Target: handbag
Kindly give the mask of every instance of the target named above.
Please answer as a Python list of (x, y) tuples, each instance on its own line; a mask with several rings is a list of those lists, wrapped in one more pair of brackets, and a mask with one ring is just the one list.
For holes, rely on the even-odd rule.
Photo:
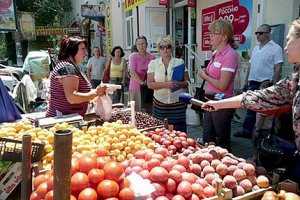
[(261, 134), (260, 138), (257, 138), (257, 156), (259, 163), (266, 168), (272, 169), (280, 167), (284, 167), (288, 165), (292, 161), (298, 158), (300, 158), (299, 152), (297, 150), (296, 144), (294, 143), (277, 136), (272, 133), (269, 133), (265, 134)]
[[(201, 85), (200, 87), (196, 87), (196, 89), (195, 94), (193, 98), (199, 100), (200, 100), (204, 102), (208, 101), (207, 100), (205, 97), (205, 89), (204, 91), (205, 80), (203, 80)], [(193, 103), (191, 107), (193, 110), (200, 111), (201, 111), (201, 107), (194, 105)]]

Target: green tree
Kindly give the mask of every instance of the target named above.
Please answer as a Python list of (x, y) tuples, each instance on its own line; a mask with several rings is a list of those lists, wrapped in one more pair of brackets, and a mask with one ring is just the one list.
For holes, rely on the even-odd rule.
[(71, 2), (70, 0), (17, 0), (16, 3), (18, 12), (19, 11), (31, 12), (34, 14), (35, 18), (35, 22), (36, 26), (45, 26), (50, 25), (48, 26), (59, 25), (65, 25), (64, 23), (65, 15), (72, 11)]

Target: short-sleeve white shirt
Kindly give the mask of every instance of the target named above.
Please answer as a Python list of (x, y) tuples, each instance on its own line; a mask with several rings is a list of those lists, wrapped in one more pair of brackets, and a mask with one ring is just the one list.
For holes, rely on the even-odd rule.
[(95, 56), (91, 57), (88, 61), (88, 63), (87, 65), (89, 68), (91, 64), (91, 79), (97, 80), (101, 80), (103, 76), (103, 72), (105, 67), (106, 59), (107, 58), (100, 56), (102, 57), (97, 58)]
[(271, 40), (261, 48), (260, 49), (259, 45), (255, 46), (252, 52), (250, 63), (251, 63), (248, 81), (256, 81), (261, 82), (267, 80), (271, 80), (273, 79), (274, 71), (274, 65), (278, 64), (283, 62), (283, 51), (281, 47), (273, 41)]
[[(151, 61), (150, 62), (148, 66), (148, 72), (146, 73), (153, 73), (155, 82), (164, 82), (171, 81), (173, 72), (173, 68), (184, 63), (185, 62), (181, 59), (175, 58), (171, 58), (167, 69), (167, 73), (166, 74), (164, 63), (163, 65), (162, 58), (158, 58)], [(185, 91), (178, 90), (174, 92), (173, 92), (169, 89), (164, 88), (162, 89), (154, 90), (154, 98), (155, 98), (159, 101), (166, 104), (174, 103), (178, 102), (178, 98), (179, 94), (180, 93)]]

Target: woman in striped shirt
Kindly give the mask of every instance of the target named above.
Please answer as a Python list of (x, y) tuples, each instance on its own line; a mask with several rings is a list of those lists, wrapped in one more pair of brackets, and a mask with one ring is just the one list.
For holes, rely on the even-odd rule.
[(95, 89), (91, 89), (91, 86), (85, 75), (80, 71), (79, 65), (86, 55), (86, 47), (87, 45), (85, 40), (79, 37), (67, 37), (62, 40), (60, 49), (58, 57), (58, 62), (50, 76), (50, 96), (49, 100), (48, 109), (46, 115), (48, 117), (77, 113), (84, 116), (88, 106), (88, 102), (97, 97), (105, 94), (106, 88), (104, 87), (98, 87)]

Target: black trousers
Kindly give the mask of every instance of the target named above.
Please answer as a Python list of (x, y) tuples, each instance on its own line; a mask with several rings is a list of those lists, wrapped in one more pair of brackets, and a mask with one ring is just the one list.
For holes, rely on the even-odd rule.
[(234, 111), (234, 109), (225, 109), (220, 111), (212, 112), (204, 112), (203, 125), (203, 142), (206, 143), (213, 142), (222, 147), (227, 148), (229, 151), (231, 146), (230, 144), (231, 128), (231, 122), (233, 117)]

